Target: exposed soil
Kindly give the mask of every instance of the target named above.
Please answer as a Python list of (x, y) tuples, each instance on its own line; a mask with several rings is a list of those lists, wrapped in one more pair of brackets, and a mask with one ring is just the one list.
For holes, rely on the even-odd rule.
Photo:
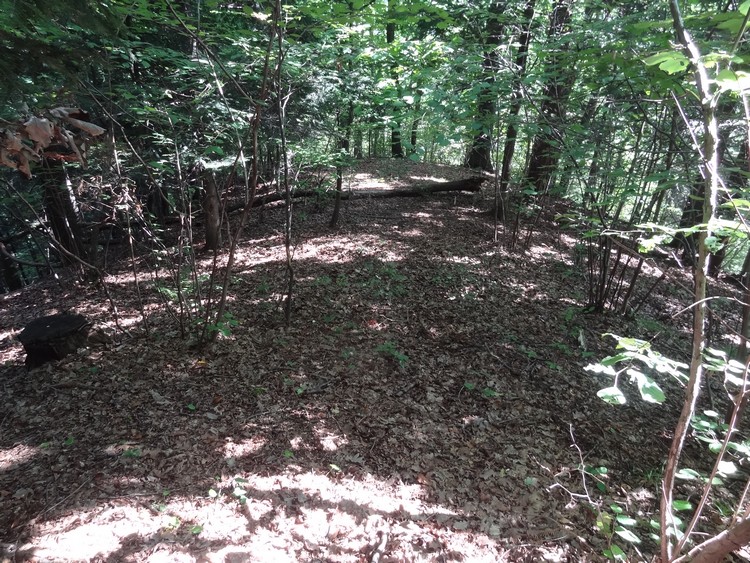
[[(691, 303), (691, 275), (668, 261), (647, 261), (633, 300), (644, 299), (660, 268), (668, 273), (636, 317), (583, 314), (587, 288), (583, 266), (574, 262), (576, 237), (556, 225), (554, 208), (523, 220), (520, 243), (513, 254), (494, 242), (489, 193), (345, 202), (340, 229), (329, 231), (330, 207), (313, 201), (296, 206), (295, 286), (291, 326), (283, 325), (285, 270), (282, 210), (253, 211), (229, 286), (229, 310), (239, 324), (207, 350), (194, 348), (153, 288), (158, 282), (141, 261), (140, 292), (148, 298), (148, 336), (141, 317), (132, 271), (126, 262), (106, 282), (118, 308), (120, 332), (102, 290), (70, 280), (48, 281), (0, 298), (0, 391), (0, 546), (6, 561), (381, 561), (597, 561), (611, 539), (595, 525), (615, 505), (637, 520), (638, 546), (615, 538), (631, 560), (650, 560), (658, 549), (649, 537), (658, 499), (655, 493), (682, 397), (679, 386), (665, 380), (666, 405), (643, 404), (634, 390), (625, 407), (607, 406), (595, 393), (612, 382), (583, 368), (615, 351), (611, 333), (649, 339), (662, 354), (685, 361), (688, 356), (690, 313), (676, 314)], [(114, 340), (27, 372), (16, 335), (34, 317), (65, 310), (85, 314)], [(466, 169), (377, 161), (364, 163), (350, 179), (351, 189), (368, 189), (466, 177)], [(698, 446), (687, 449), (687, 463), (702, 467), (711, 458)], [(201, 270), (210, 272), (211, 256), (201, 255)], [(729, 485), (718, 494), (735, 494)]]

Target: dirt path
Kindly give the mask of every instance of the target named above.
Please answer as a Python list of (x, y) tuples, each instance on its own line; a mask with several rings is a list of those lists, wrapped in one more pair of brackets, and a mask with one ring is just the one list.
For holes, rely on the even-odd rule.
[[(606, 331), (646, 338), (653, 325), (581, 314), (586, 282), (571, 258), (574, 240), (559, 233), (549, 217), (542, 218), (525, 251), (510, 255), (492, 243), (492, 226), (475, 195), (447, 195), (416, 199), (346, 202), (341, 229), (331, 233), (325, 226), (329, 210), (298, 206), (299, 239), (295, 256), (297, 284), (292, 326), (283, 327), (279, 301), (285, 286), (280, 212), (268, 211), (248, 228), (230, 289), (230, 310), (239, 324), (209, 352), (192, 351), (160, 304), (153, 304), (150, 337), (143, 336), (135, 308), (122, 310), (132, 335), (107, 349), (91, 349), (57, 364), (26, 372), (18, 343), (10, 337), (37, 313), (69, 309), (93, 316), (102, 325), (111, 324), (104, 299), (95, 289), (41, 285), (1, 298), (2, 358), (0, 429), (0, 544), (8, 561), (377, 561), (557, 561), (599, 560), (608, 538), (596, 533), (597, 511), (628, 503), (647, 522), (655, 507), (652, 493), (669, 440), (668, 430), (676, 411), (634, 403), (616, 410), (595, 397), (605, 382), (583, 369), (591, 360), (611, 354), (613, 343), (600, 337)], [(408, 165), (388, 177), (373, 162), (352, 177), (352, 184), (367, 188), (466, 175), (461, 169)], [(116, 299), (133, 304), (133, 279), (126, 273), (109, 278)], [(677, 291), (654, 297), (653, 310), (679, 310), (690, 298)], [(683, 344), (662, 340), (679, 351)], [(666, 327), (673, 336), (683, 327)]]

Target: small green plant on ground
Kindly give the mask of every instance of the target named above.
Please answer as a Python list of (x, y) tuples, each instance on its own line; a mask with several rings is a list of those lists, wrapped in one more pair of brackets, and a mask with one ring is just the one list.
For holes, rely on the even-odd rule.
[(222, 319), (207, 325), (207, 330), (209, 334), (217, 332), (227, 338), (231, 333), (231, 328), (238, 326), (238, 322), (229, 311), (223, 313)]
[(476, 280), (475, 276), (469, 274), (465, 265), (448, 263), (449, 264), (441, 264), (431, 279), (432, 284), (439, 287), (447, 287), (462, 286), (468, 283), (472, 283)]
[(524, 345), (520, 345), (519, 347), (519, 351), (526, 355), (526, 356), (529, 360), (533, 360), (538, 359), (540, 358), (539, 354), (534, 350)]
[(635, 544), (641, 544), (641, 538), (631, 530), (638, 524), (636, 520), (624, 513), (623, 509), (618, 504), (612, 504), (609, 511), (604, 510), (599, 513), (596, 520), (596, 530), (606, 538), (608, 546), (603, 552), (604, 556), (611, 560), (618, 561), (627, 561), (626, 552), (615, 542), (616, 538)]
[(364, 270), (367, 275), (367, 281), (363, 284), (375, 297), (389, 299), (395, 297), (404, 296), (409, 292), (404, 283), (408, 278), (397, 270), (395, 264), (387, 263), (367, 262), (364, 267)]
[[(492, 399), (497, 398), (500, 394), (495, 390), (490, 387), (484, 387), (481, 391), (481, 395), (485, 398)], [(473, 391), (477, 389), (477, 385), (473, 382), (465, 381), (462, 387), (468, 391)]]
[(668, 329), (661, 323), (648, 317), (644, 316), (638, 315), (635, 320), (640, 329), (647, 332), (656, 333), (663, 332)]
[(352, 358), (355, 354), (354, 350), (350, 348), (345, 348), (341, 350), (341, 357), (344, 359), (348, 359)]
[(568, 344), (563, 343), (559, 342), (556, 342), (551, 345), (555, 348), (555, 349), (561, 352), (567, 356), (572, 356), (576, 354), (574, 352)]
[(317, 277), (313, 280), (313, 285), (316, 286), (320, 286), (325, 287), (330, 285), (333, 283), (333, 279), (330, 276), (326, 275), (322, 275)]
[(188, 268), (184, 268), (181, 272), (177, 283), (169, 284), (165, 281), (161, 280), (154, 282), (154, 289), (174, 305), (179, 305), (179, 301), (182, 299), (192, 312), (197, 312), (200, 308), (200, 295), (204, 285), (210, 281), (210, 276), (207, 274), (199, 274), (194, 277), (192, 271)]
[[(712, 506), (721, 515), (732, 514), (735, 510), (723, 500), (715, 500), (714, 487), (723, 486), (727, 477), (739, 475), (739, 464), (750, 458), (750, 443), (735, 440), (735, 432), (716, 410), (708, 409), (700, 413), (694, 412), (689, 422), (695, 438), (706, 446), (715, 457), (713, 468), (708, 473), (689, 467), (681, 467), (674, 474), (676, 479), (680, 480), (696, 500), (672, 499), (667, 510), (669, 517), (666, 530), (662, 530), (658, 522), (650, 522), (652, 539), (662, 541), (664, 537), (683, 542), (689, 538), (706, 506)], [(617, 353), (585, 368), (595, 373), (606, 375), (614, 379), (613, 385), (600, 390), (597, 394), (606, 402), (619, 405), (626, 402), (625, 396), (620, 389), (619, 379), (624, 375), (629, 376), (632, 383), (636, 383), (643, 401), (659, 404), (664, 403), (665, 395), (655, 378), (669, 376), (681, 383), (685, 382), (687, 365), (664, 357), (652, 348), (650, 343), (640, 340), (609, 335), (617, 339)], [(726, 351), (706, 347), (703, 354), (703, 370), (723, 374), (725, 387), (742, 390), (746, 383), (745, 365), (729, 358)], [(596, 522), (600, 531), (632, 541), (632, 530), (615, 527), (632, 521), (616, 517), (610, 527), (604, 519), (601, 526)], [(615, 543), (604, 554), (613, 560), (625, 560), (622, 551)], [(653, 486), (663, 486), (661, 476), (656, 477), (651, 471), (647, 479)], [(686, 512), (691, 516), (684, 520), (675, 513)]]
[(259, 281), (255, 291), (262, 296), (267, 296), (271, 291), (271, 286), (268, 280), (263, 279)]
[[(247, 491), (244, 486), (249, 480), (239, 477), (235, 477), (231, 486), (231, 495), (238, 500), (240, 504), (247, 504)], [(218, 499), (220, 492), (214, 488), (210, 488), (208, 492), (209, 498)]]
[(386, 342), (376, 347), (376, 351), (392, 358), (397, 361), (400, 367), (404, 367), (409, 361), (409, 357), (397, 349), (395, 344), (391, 341), (386, 341)]
[(172, 516), (167, 519), (167, 522), (164, 527), (166, 530), (171, 531), (177, 530), (181, 525), (181, 519), (177, 516)]

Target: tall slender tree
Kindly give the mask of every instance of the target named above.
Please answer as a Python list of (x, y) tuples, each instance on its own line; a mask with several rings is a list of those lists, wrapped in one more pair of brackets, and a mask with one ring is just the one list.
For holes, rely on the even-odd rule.
[(551, 13), (547, 35), (547, 45), (550, 53), (545, 63), (545, 71), (546, 81), (543, 88), (539, 119), (539, 132), (534, 139), (525, 176), (526, 185), (538, 193), (547, 193), (557, 166), (565, 133), (564, 124), (567, 100), (575, 79), (574, 58), (568, 50), (570, 46), (564, 35), (569, 31), (571, 19), (571, 6), (574, 0), (556, 0)]
[[(397, 12), (398, 0), (387, 0), (388, 5), (386, 16), (386, 42), (390, 52), (391, 60), (391, 78), (393, 82), (394, 93), (397, 98), (400, 96), (400, 82), (398, 70), (398, 65), (395, 57), (394, 42), (395, 44), (397, 25)], [(390, 142), (391, 152), (391, 156), (395, 158), (402, 158), (404, 155), (403, 145), (401, 137), (402, 116), (398, 99), (391, 107)]]
[(496, 119), (496, 102), (497, 94), (496, 89), (497, 75), (499, 68), (499, 60), (498, 50), (502, 43), (505, 28), (504, 21), (504, 14), (508, 7), (507, 3), (496, 0), (492, 0), (487, 12), (487, 16), (483, 41), (482, 66), (482, 73), (477, 94), (474, 133), (473, 139), (465, 160), (465, 166), (490, 172), (494, 171), (492, 160), (493, 130)]
[(502, 159), (502, 166), (499, 178), (499, 188), (501, 195), (507, 191), (511, 176), (511, 167), (515, 150), (518, 133), (517, 119), (521, 108), (523, 96), (523, 86), (522, 82), (525, 75), (528, 58), (528, 54), (531, 37), (531, 28), (536, 0), (527, 0), (524, 8), (523, 17), (517, 43), (518, 44), (513, 71), (511, 102), (507, 117), (507, 127)]

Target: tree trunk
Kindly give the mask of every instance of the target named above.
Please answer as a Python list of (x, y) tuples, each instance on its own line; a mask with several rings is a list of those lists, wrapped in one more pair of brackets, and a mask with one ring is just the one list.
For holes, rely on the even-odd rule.
[(719, 561), (724, 561), (729, 554), (750, 543), (750, 518), (745, 518), (733, 526), (692, 549), (688, 554), (689, 560), (693, 563), (713, 563)]
[(20, 289), (24, 286), (19, 267), (6, 252), (5, 246), (0, 241), (0, 270), (2, 273), (2, 283), (8, 291), (14, 291)]
[(343, 166), (342, 159), (348, 156), (350, 146), (351, 128), (354, 117), (354, 102), (350, 101), (344, 117), (339, 114), (339, 152), (336, 170), (336, 181), (334, 210), (329, 225), (330, 229), (336, 228), (339, 220), (343, 188)]
[[(675, 545), (675, 519), (673, 511), (676, 473), (690, 427), (690, 423), (695, 413), (704, 372), (705, 329), (708, 259), (707, 237), (712, 236), (712, 222), (715, 218), (719, 187), (718, 166), (719, 162), (718, 153), (719, 129), (715, 109), (716, 94), (703, 62), (702, 56), (685, 27), (677, 0), (670, 0), (670, 8), (677, 37), (695, 69), (695, 84), (699, 93), (703, 120), (702, 159), (701, 165), (703, 174), (702, 211), (701, 223), (707, 225), (705, 231), (699, 233), (696, 238), (698, 257), (694, 273), (692, 350), (689, 375), (681, 412), (675, 427), (673, 438), (665, 465), (660, 503), (660, 523), (661, 559), (666, 562), (671, 561), (674, 554), (678, 554), (690, 538), (701, 514), (700, 508), (695, 511), (690, 522), (685, 526), (684, 533)], [(710, 490), (707, 486), (699, 504), (703, 506)]]
[(500, 197), (507, 192), (510, 181), (512, 160), (514, 155), (517, 137), (517, 118), (520, 111), (523, 94), (522, 81), (525, 75), (528, 51), (530, 42), (530, 29), (534, 14), (535, 0), (527, 0), (523, 16), (523, 28), (519, 35), (518, 42), (519, 46), (516, 54), (513, 83), (512, 100), (507, 119), (508, 124), (507, 128), (502, 160), (502, 166), (499, 178), (499, 185)]
[[(400, 109), (394, 104), (391, 108), (393, 120), (390, 126), (391, 134), (390, 144), (391, 148), (391, 156), (394, 158), (402, 158), (404, 154), (401, 138), (401, 122)], [(388, 0), (386, 30), (386, 43), (390, 46), (395, 42), (396, 22), (396, 18), (395, 7), (398, 0)], [(391, 65), (391, 76), (394, 81), (395, 92), (398, 98), (400, 87), (396, 61)]]
[[(704, 181), (700, 176), (697, 176), (691, 187), (684, 206), (682, 212), (678, 227), (680, 229), (685, 229), (700, 223), (702, 216), (703, 201)], [(692, 234), (686, 234), (682, 232), (678, 232), (670, 246), (683, 249), (683, 258), (692, 266), (695, 262), (695, 257), (696, 251), (694, 237)]]
[(672, 110), (667, 152), (666, 152), (664, 164), (664, 179), (661, 179), (644, 213), (643, 222), (657, 222), (660, 214), (665, 196), (673, 188), (672, 183), (668, 179), (671, 173), (674, 162), (674, 157), (677, 151), (676, 140), (678, 131), (677, 130), (680, 117), (678, 109), (675, 105)]
[(418, 131), (421, 119), (420, 110), (421, 112), (421, 99), (423, 92), (421, 88), (418, 88), (416, 92), (416, 101), (414, 107), (414, 117), (411, 125), (410, 144), (410, 148), (409, 150), (410, 154), (415, 154), (416, 150)]
[[(746, 186), (746, 170), (748, 170), (748, 155), (747, 144), (743, 143), (739, 150), (736, 161), (732, 167), (727, 184), (739, 193), (743, 192)], [(732, 236), (722, 236), (721, 241), (722, 245), (720, 249), (710, 255), (709, 260), (709, 268), (708, 272), (710, 277), (714, 278), (718, 277), (723, 263), (726, 258), (728, 249), (732, 241)], [(722, 191), (719, 196), (719, 205), (721, 206), (729, 201), (729, 196), (726, 192)]]
[[(81, 259), (86, 258), (80, 224), (74, 206), (74, 195), (62, 164), (47, 160), (43, 177), (44, 185), (44, 206), (52, 231), (53, 236), (65, 251)], [(63, 252), (60, 252), (61, 259), (64, 264), (71, 264), (75, 262)]]
[(207, 170), (203, 172), (203, 182), (204, 192), (203, 207), (205, 222), (205, 249), (211, 251), (218, 251), (222, 245), (221, 226), (221, 204), (218, 190), (215, 179), (211, 171)]
[[(575, 79), (575, 69), (570, 54), (566, 52), (569, 44), (565, 41), (557, 47), (550, 46), (554, 51), (546, 65), (545, 75), (550, 76), (544, 88), (540, 119), (544, 130), (534, 138), (526, 175), (526, 185), (539, 194), (548, 192), (557, 166), (564, 134), (563, 125), (566, 104)], [(547, 35), (549, 43), (554, 43), (567, 31), (571, 17), (570, 7), (573, 0), (557, 0), (554, 6)]]
[(354, 142), (353, 157), (356, 159), (363, 159), (363, 132), (359, 126), (354, 133)]
[(500, 44), (504, 30), (503, 17), (507, 7), (506, 3), (501, 3), (496, 0), (491, 3), (489, 10), (489, 16), (486, 24), (487, 38), (483, 56), (481, 81), (485, 85), (480, 88), (477, 97), (476, 122), (482, 126), (476, 131), (464, 163), (465, 167), (486, 171), (492, 173), (494, 169), (492, 162), (492, 131), (495, 120), (497, 95), (495, 87), (497, 69), (499, 65), (498, 56), (496, 50)]

